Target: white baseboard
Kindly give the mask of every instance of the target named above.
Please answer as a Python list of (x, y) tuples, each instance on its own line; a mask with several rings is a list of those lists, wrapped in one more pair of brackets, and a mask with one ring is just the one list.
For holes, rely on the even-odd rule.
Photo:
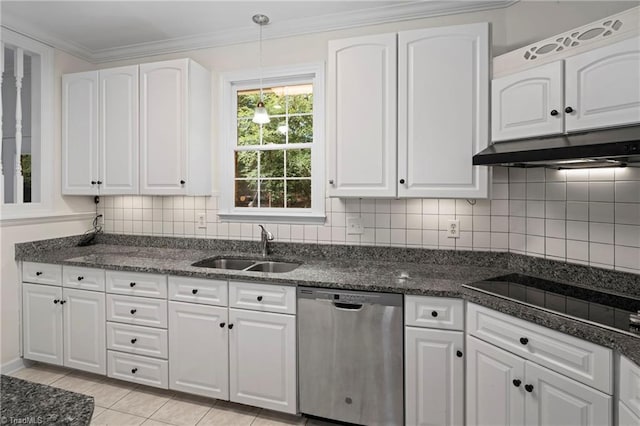
[(10, 374), (21, 369), (25, 367), (25, 363), (23, 359), (21, 358), (16, 358), (16, 359), (1, 365), (0, 368), (0, 372), (3, 374)]

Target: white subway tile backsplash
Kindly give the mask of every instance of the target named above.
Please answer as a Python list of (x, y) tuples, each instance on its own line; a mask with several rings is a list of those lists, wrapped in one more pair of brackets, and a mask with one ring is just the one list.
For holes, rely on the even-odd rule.
[(615, 243), (614, 242), (614, 225), (605, 223), (589, 222), (589, 240), (592, 242), (611, 244)]
[[(375, 245), (439, 249), (508, 251), (636, 273), (640, 273), (640, 170), (621, 169), (597, 170), (508, 169), (495, 167), (493, 173), (492, 200), (416, 199), (399, 200), (379, 199), (325, 199), (327, 222), (323, 225), (273, 224), (266, 227), (277, 236), (275, 240), (327, 244)], [(119, 196), (103, 198), (98, 208), (105, 217), (104, 229), (108, 232), (210, 238), (255, 240), (259, 237), (256, 224), (221, 222), (218, 215), (218, 197), (183, 197)], [(363, 234), (346, 234), (346, 217), (361, 217), (364, 229)], [(458, 239), (447, 238), (448, 221), (455, 218), (460, 220), (461, 233)], [(195, 220), (198, 212), (206, 212), (207, 229), (196, 228)]]

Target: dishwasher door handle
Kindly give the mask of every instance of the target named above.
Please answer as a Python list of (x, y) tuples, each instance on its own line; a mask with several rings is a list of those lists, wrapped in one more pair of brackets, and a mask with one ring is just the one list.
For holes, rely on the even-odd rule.
[(341, 310), (358, 311), (362, 309), (363, 305), (361, 304), (342, 303), (340, 302), (333, 302), (334, 307)]

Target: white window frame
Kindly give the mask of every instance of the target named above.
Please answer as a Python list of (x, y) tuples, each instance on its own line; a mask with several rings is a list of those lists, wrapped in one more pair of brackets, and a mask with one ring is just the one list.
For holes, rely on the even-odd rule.
[(220, 107), (220, 151), (219, 160), (220, 180), (220, 205), (219, 216), (222, 221), (243, 222), (290, 223), (324, 224), (325, 220), (325, 189), (324, 185), (325, 167), (325, 146), (324, 139), (325, 115), (324, 62), (264, 69), (262, 73), (264, 87), (280, 84), (285, 84), (295, 79), (307, 78), (313, 85), (313, 143), (311, 149), (311, 197), (312, 205), (310, 209), (290, 208), (249, 208), (235, 207), (234, 202), (235, 185), (234, 154), (237, 138), (236, 114), (237, 110), (237, 91), (250, 88), (258, 88), (260, 84), (260, 70), (243, 71), (224, 73), (221, 77), (221, 86), (222, 99)]
[[(40, 167), (40, 179), (38, 183), (40, 190), (40, 202), (36, 203), (11, 204), (5, 204), (4, 200), (0, 200), (0, 221), (48, 216), (52, 211), (54, 171), (54, 163), (59, 163), (54, 160), (54, 82), (55, 78), (54, 67), (54, 49), (37, 41), (2, 27), (1, 32), (3, 46), (16, 46), (40, 55), (40, 88), (39, 129), (33, 131), (39, 133)], [(13, 173), (13, 170), (4, 169), (4, 174)], [(34, 121), (33, 125), (38, 125)]]

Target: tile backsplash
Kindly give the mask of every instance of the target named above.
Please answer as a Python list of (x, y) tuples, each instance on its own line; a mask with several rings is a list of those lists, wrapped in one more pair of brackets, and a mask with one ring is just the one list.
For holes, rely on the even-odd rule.
[[(640, 273), (640, 168), (559, 171), (539, 168), (533, 169), (493, 168), (492, 200), (436, 199), (386, 200), (382, 199), (326, 199), (326, 225), (274, 224), (266, 225), (278, 241), (332, 244), (370, 245), (463, 250), (506, 251), (629, 272)], [(181, 197), (115, 196), (103, 198), (98, 210), (104, 215), (104, 231), (114, 233), (228, 239), (257, 240), (261, 236), (256, 223), (220, 222), (218, 218), (218, 197)], [(347, 234), (346, 219), (361, 216), (365, 232), (360, 235)], [(448, 219), (460, 219), (460, 239), (447, 238)], [(206, 228), (198, 228), (196, 215), (202, 212), (206, 214)]]

